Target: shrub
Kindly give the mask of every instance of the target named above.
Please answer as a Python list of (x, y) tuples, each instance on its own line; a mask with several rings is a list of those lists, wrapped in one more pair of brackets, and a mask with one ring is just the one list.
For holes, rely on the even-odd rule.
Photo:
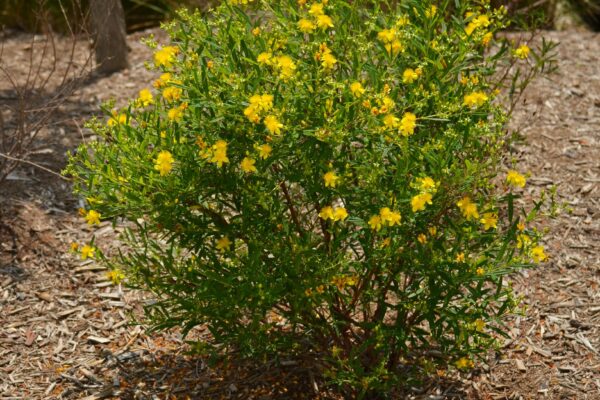
[(104, 218), (133, 223), (123, 237), (127, 250), (112, 259), (99, 254), (128, 285), (152, 292), (156, 300), (145, 307), (149, 322), (156, 329), (205, 325), (212, 334), (212, 344), (250, 356), (270, 354), (312, 354), (322, 360), (330, 379), (358, 395), (388, 388), (400, 379), (408, 379), (407, 366), (470, 368), (504, 330), (502, 317), (513, 311), (517, 303), (504, 276), (547, 259), (538, 232), (530, 226), (544, 202), (518, 207), (526, 176), (501, 167), (508, 141), (506, 125), (512, 104), (533, 76), (548, 67), (549, 43), (534, 50), (493, 36), (507, 24), (503, 10), (468, 1), (433, 3), (409, 0), (397, 4), (368, 1), (247, 1), (223, 3), (207, 17), (181, 12), (179, 21), (167, 27), (174, 44), (157, 47), (152, 65), (163, 74), (124, 109), (112, 110), (107, 124), (95, 119), (89, 125), (103, 140), (82, 145), (71, 159), (68, 171), (75, 179), (75, 191), (88, 199), (87, 220), (93, 224)]

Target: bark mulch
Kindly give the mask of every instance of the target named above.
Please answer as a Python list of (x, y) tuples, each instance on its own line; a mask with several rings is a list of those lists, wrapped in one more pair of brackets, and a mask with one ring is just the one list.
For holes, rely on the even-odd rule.
[[(70, 195), (68, 184), (55, 176), (26, 165), (14, 173), (0, 196), (0, 399), (8, 399), (278, 399), (343, 398), (325, 388), (309, 362), (293, 360), (255, 364), (234, 359), (214, 361), (188, 354), (189, 347), (178, 332), (148, 333), (128, 317), (139, 312), (145, 297), (110, 283), (102, 267), (90, 260), (80, 261), (68, 253), (70, 243), (88, 241), (92, 233), (75, 212), (80, 203)], [(470, 373), (437, 377), (397, 398), (439, 399), (600, 399), (600, 62), (600, 34), (570, 31), (543, 33), (548, 38), (559, 41), (559, 72), (532, 84), (515, 114), (514, 129), (520, 129), (525, 141), (513, 148), (520, 169), (531, 173), (525, 193), (533, 195), (556, 184), (559, 198), (572, 210), (545, 224), (550, 230), (546, 243), (551, 260), (538, 268), (512, 277), (513, 284), (527, 308), (523, 315), (510, 318), (510, 334), (499, 354), (493, 354)], [(155, 75), (142, 67), (151, 54), (139, 41), (140, 34), (130, 37), (132, 69), (106, 78), (95, 78), (82, 87), (41, 138), (41, 150), (32, 160), (57, 171), (65, 165), (64, 151), (74, 148), (80, 140), (89, 140), (89, 133), (82, 129), (82, 121), (96, 111), (100, 102), (112, 97), (122, 101), (150, 83)], [(29, 36), (15, 35), (5, 40), (4, 52), (17, 58), (27, 51)], [(113, 226), (104, 223), (95, 233), (104, 244), (114, 240)], [(207, 333), (198, 328), (191, 338), (203, 338)]]

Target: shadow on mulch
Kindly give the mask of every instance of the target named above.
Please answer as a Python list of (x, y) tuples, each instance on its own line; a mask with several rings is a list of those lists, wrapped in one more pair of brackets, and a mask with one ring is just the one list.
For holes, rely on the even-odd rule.
[(83, 394), (91, 394), (90, 398), (149, 399), (269, 399), (341, 399), (344, 398), (324, 386), (314, 374), (316, 367), (291, 361), (279, 363), (272, 362), (258, 363), (256, 361), (228, 359), (209, 363), (207, 358), (182, 354), (181, 352), (159, 351), (152, 353), (147, 350), (120, 353), (116, 356), (106, 351), (104, 362), (100, 372), (105, 385), (93, 391), (84, 382), (74, 385), (66, 398), (78, 398)]
[[(307, 400), (311, 399), (332, 400), (349, 399), (333, 387), (327, 386), (318, 366), (314, 361), (270, 361), (265, 363), (254, 360), (229, 358), (209, 363), (207, 358), (184, 354), (180, 351), (154, 351), (143, 350), (125, 352), (117, 355), (105, 350), (103, 364), (98, 374), (102, 376), (97, 382), (104, 381), (104, 385), (93, 390), (83, 382), (77, 382), (67, 393), (63, 392), (62, 398), (80, 398), (86, 393), (88, 399), (110, 398), (129, 399), (237, 399), (280, 400), (288, 399)], [(447, 377), (431, 377), (417, 387), (400, 388), (384, 398), (397, 399), (464, 399), (471, 398), (459, 380)]]
[(9, 278), (13, 281), (20, 281), (26, 278), (27, 274), (25, 270), (18, 264), (18, 253), (17, 234), (11, 226), (7, 223), (4, 223), (0, 218), (0, 279)]

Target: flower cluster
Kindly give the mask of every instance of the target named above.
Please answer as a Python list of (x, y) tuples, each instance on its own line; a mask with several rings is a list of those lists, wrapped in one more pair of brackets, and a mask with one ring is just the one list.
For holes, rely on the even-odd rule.
[(424, 211), (427, 204), (432, 205), (432, 201), (433, 195), (437, 190), (438, 184), (430, 177), (426, 177), (422, 178), (417, 178), (413, 186), (417, 188), (421, 192), (416, 195), (412, 197), (411, 202), (412, 212)]
[(394, 28), (385, 29), (377, 33), (377, 37), (383, 44), (386, 51), (389, 55), (394, 56), (405, 50), (405, 46), (402, 43), (400, 39), (401, 35), (399, 31)]
[(319, 213), (319, 217), (324, 220), (341, 221), (345, 220), (348, 216), (348, 213), (345, 207), (338, 207), (326, 206), (321, 209)]
[(397, 211), (392, 211), (389, 207), (385, 207), (380, 209), (379, 215), (374, 215), (369, 219), (368, 223), (371, 228), (376, 231), (380, 231), (383, 226), (388, 226), (392, 227), (400, 223), (401, 219), (401, 214)]
[(174, 161), (172, 154), (166, 150), (162, 150), (158, 155), (155, 161), (155, 165), (154, 166), (155, 170), (159, 171), (160, 175), (163, 176), (167, 175), (171, 172)]

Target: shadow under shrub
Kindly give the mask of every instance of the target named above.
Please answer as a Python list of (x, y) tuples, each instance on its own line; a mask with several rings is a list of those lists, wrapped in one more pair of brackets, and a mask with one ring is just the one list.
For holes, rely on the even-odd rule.
[(146, 306), (147, 319), (155, 329), (206, 325), (215, 340), (197, 345), (204, 351), (235, 351), (247, 356), (314, 354), (321, 360), (328, 378), (355, 396), (377, 393), (413, 378), (409, 371), (431, 373), (451, 366), (468, 370), (504, 331), (503, 318), (518, 305), (504, 276), (546, 260), (540, 232), (530, 226), (543, 207), (544, 198), (523, 208), (517, 206), (527, 177), (515, 170), (500, 169), (507, 144), (506, 122), (520, 92), (536, 74), (548, 68), (549, 43), (538, 49), (494, 38), (494, 32), (507, 26), (504, 10), (469, 1), (433, 3), (408, 0), (382, 10), (380, 2), (331, 0), (322, 3), (301, 1), (229, 1), (207, 16), (182, 12), (178, 21), (167, 26), (173, 45), (147, 44), (157, 48), (151, 65), (162, 73), (150, 88), (145, 88), (126, 108), (110, 111), (107, 123), (95, 119), (89, 125), (103, 140), (81, 145), (66, 171), (75, 178), (75, 191), (87, 198), (88, 209), (81, 212), (92, 226), (104, 219), (135, 224), (122, 237), (126, 250), (111, 258), (87, 243), (84, 258), (96, 254), (111, 266), (113, 279), (153, 293), (156, 301)]

